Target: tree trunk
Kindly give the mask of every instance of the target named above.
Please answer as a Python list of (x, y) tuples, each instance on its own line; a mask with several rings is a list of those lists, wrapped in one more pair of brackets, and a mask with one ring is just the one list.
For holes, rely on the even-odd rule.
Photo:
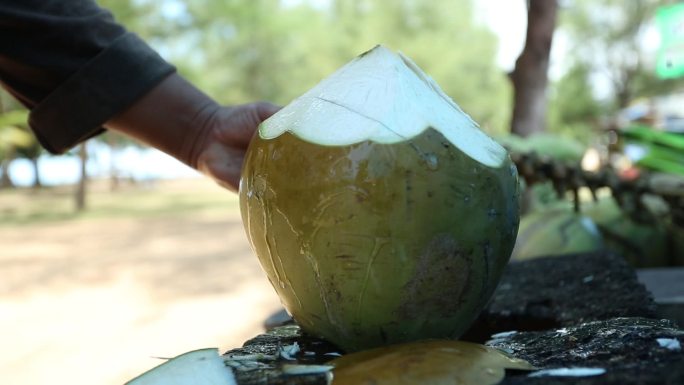
[(78, 211), (83, 211), (86, 207), (86, 198), (87, 176), (87, 172), (86, 168), (88, 155), (87, 154), (86, 144), (82, 142), (79, 146), (79, 157), (81, 162), (79, 183), (78, 184), (75, 197), (76, 209)]
[(38, 188), (42, 187), (42, 183), (39, 170), (39, 164), (38, 157), (31, 157), (30, 159), (34, 173), (34, 179), (33, 188)]
[(547, 100), (546, 96), (547, 76), (553, 33), (555, 28), (558, 5), (557, 0), (528, 0), (528, 22), (525, 47), (516, 61), (515, 67), (510, 76), (514, 90), (514, 102), (511, 126), (511, 132), (525, 137), (536, 132), (544, 131), (546, 124), (546, 110)]
[(110, 153), (109, 173), (110, 179), (110, 191), (117, 191), (120, 186), (120, 178), (119, 171), (117, 166), (115, 157), (118, 146), (116, 141), (111, 134), (106, 136), (107, 143), (109, 147)]
[[(3, 156), (0, 156), (0, 189), (7, 188), (11, 188), (15, 186), (9, 174), (9, 166), (13, 157), (14, 150), (10, 147)], [(0, 114), (5, 113), (4, 106), (4, 102), (2, 99), (3, 94), (0, 92)]]
[(15, 186), (9, 174), (9, 166), (11, 162), (11, 158), (9, 157), (3, 160), (0, 160), (0, 189), (5, 188), (11, 188)]

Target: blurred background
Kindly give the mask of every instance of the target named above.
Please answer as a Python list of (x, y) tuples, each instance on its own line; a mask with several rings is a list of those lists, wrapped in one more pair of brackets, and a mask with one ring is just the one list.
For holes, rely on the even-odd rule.
[[(411, 57), (487, 132), (512, 150), (526, 185), (525, 212), (514, 259), (531, 258), (552, 251), (568, 252), (610, 248), (622, 253), (637, 267), (684, 265), (681, 215), (681, 181), (684, 165), (684, 3), (669, 1), (512, 0), (508, 1), (345, 0), (99, 0), (125, 26), (142, 36), (187, 78), (223, 104), (238, 104), (262, 99), (284, 105), (360, 53), (382, 43)], [(42, 151), (26, 126), (26, 111), (4, 91), (0, 95), (0, 346), (0, 376), (5, 384), (120, 384), (169, 357), (193, 349), (211, 346), (234, 348), (261, 330), (262, 321), (280, 305), (247, 244), (235, 197), (166, 155), (108, 132), (59, 157)], [(665, 182), (651, 183), (653, 176), (665, 176)], [(644, 180), (649, 189), (630, 188)]]

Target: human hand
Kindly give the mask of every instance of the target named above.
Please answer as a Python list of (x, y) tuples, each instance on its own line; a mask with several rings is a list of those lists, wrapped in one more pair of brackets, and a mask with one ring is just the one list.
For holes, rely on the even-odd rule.
[(232, 191), (238, 191), (241, 170), (247, 147), (259, 124), (279, 110), (279, 107), (267, 102), (261, 102), (229, 107), (218, 107), (204, 123), (205, 127), (201, 130), (204, 134), (196, 143), (191, 154), (190, 162), (199, 171), (212, 178), (220, 185)]
[(278, 110), (277, 106), (264, 102), (227, 107), (220, 105), (177, 74), (172, 74), (124, 111), (104, 124), (109, 129), (116, 130), (167, 153), (188, 165), (211, 177), (221, 185), (233, 191), (237, 191), (243, 159), (248, 145), (259, 124)]

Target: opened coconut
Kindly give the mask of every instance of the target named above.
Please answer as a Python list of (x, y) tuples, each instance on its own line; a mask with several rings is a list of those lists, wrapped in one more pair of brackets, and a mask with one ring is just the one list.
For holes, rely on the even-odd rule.
[(519, 218), (517, 172), (504, 149), (486, 135), (415, 63), (401, 55), (379, 46), (353, 60), (264, 122), (250, 145), (245, 160), (240, 189), (240, 205), (249, 240), (283, 304), (305, 331), (331, 341), (348, 351), (425, 338), (455, 338), (464, 332), (490, 297), (509, 258), (515, 240)]

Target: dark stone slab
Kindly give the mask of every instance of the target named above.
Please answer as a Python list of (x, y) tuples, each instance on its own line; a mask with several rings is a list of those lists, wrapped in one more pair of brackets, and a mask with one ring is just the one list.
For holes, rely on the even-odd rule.
[[(509, 372), (503, 384), (684, 384), (684, 355), (681, 350), (672, 350), (659, 346), (657, 338), (674, 339), (684, 345), (684, 334), (672, 321), (660, 320), (650, 294), (637, 279), (634, 271), (620, 257), (603, 253), (544, 258), (510, 264), (494, 296), (465, 339), (483, 344), (495, 333), (511, 330), (518, 331), (508, 336), (489, 341), (490, 345), (503, 349), (542, 368), (593, 367), (606, 369), (604, 374), (591, 377), (530, 377), (525, 372)], [(229, 351), (224, 356), (234, 369), (240, 385), (328, 384), (329, 374), (288, 375), (285, 367), (293, 365), (321, 365), (329, 361), (339, 349), (325, 341), (306, 335), (283, 313), (268, 321), (269, 331), (246, 342), (243, 347)], [(288, 359), (279, 352), (291, 346), (296, 342), (300, 351)]]
[(668, 268), (660, 268), (638, 269), (637, 274), (639, 280), (653, 295), (657, 308), (658, 315), (662, 318), (670, 319), (676, 322), (680, 327), (684, 326), (684, 267), (672, 267)]
[(637, 269), (637, 276), (639, 280), (652, 294), (656, 303), (675, 303), (684, 304), (684, 267), (673, 267), (669, 268), (659, 268)]
[[(487, 345), (500, 349), (516, 357), (525, 359), (540, 369), (569, 368), (579, 367), (606, 370), (603, 374), (585, 377), (548, 376), (540, 377), (530, 377), (531, 372), (509, 371), (502, 384), (508, 385), (535, 384), (634, 385), (665, 384), (680, 385), (684, 383), (684, 330), (679, 330), (672, 321), (641, 318), (614, 318), (609, 320), (595, 321), (558, 329), (535, 332), (522, 332), (508, 333), (488, 341)], [(283, 374), (284, 365), (315, 365), (324, 364), (335, 357), (327, 354), (337, 352), (335, 347), (321, 340), (302, 334), (296, 324), (278, 327), (245, 343), (244, 347), (227, 352), (223, 357), (254, 357), (259, 355), (276, 358), (251, 358), (250, 362), (258, 361), (261, 365), (250, 368), (236, 368), (235, 372), (239, 385), (265, 384), (322, 385), (328, 384), (329, 374), (323, 373), (296, 376)], [(290, 361), (279, 356), (279, 350), (284, 346), (289, 346), (296, 341), (302, 349)], [(680, 348), (661, 346), (657, 339), (678, 341)]]
[(508, 330), (529, 331), (550, 329), (579, 324), (584, 322), (621, 317), (638, 317), (657, 318), (657, 309), (651, 295), (637, 279), (635, 272), (621, 257), (608, 253), (591, 253), (549, 257), (510, 263), (494, 295), (469, 332), (462, 339), (481, 343), (494, 333)]
[[(231, 350), (223, 354), (224, 359), (233, 367), (239, 385), (327, 385), (329, 373), (320, 373), (301, 375), (290, 375), (286, 373), (285, 366), (298, 365), (321, 365), (339, 355), (340, 349), (323, 340), (305, 335), (296, 324), (289, 324), (280, 326), (275, 326), (265, 333), (247, 341), (241, 348)], [(282, 352), (296, 343), (298, 347), (298, 352), (290, 355), (291, 359), (284, 357)]]
[(531, 377), (526, 373), (519, 373), (507, 376), (502, 384), (640, 384), (684, 384), (684, 350), (664, 347), (658, 343), (658, 339), (666, 339), (679, 341), (680, 346), (684, 346), (684, 331), (680, 330), (671, 321), (640, 318), (617, 318), (608, 320), (589, 322), (576, 326), (539, 332), (522, 332), (509, 335), (489, 341), (488, 345), (504, 350), (517, 357), (525, 359), (539, 368), (561, 368), (582, 367), (606, 369), (603, 375), (584, 377)]

